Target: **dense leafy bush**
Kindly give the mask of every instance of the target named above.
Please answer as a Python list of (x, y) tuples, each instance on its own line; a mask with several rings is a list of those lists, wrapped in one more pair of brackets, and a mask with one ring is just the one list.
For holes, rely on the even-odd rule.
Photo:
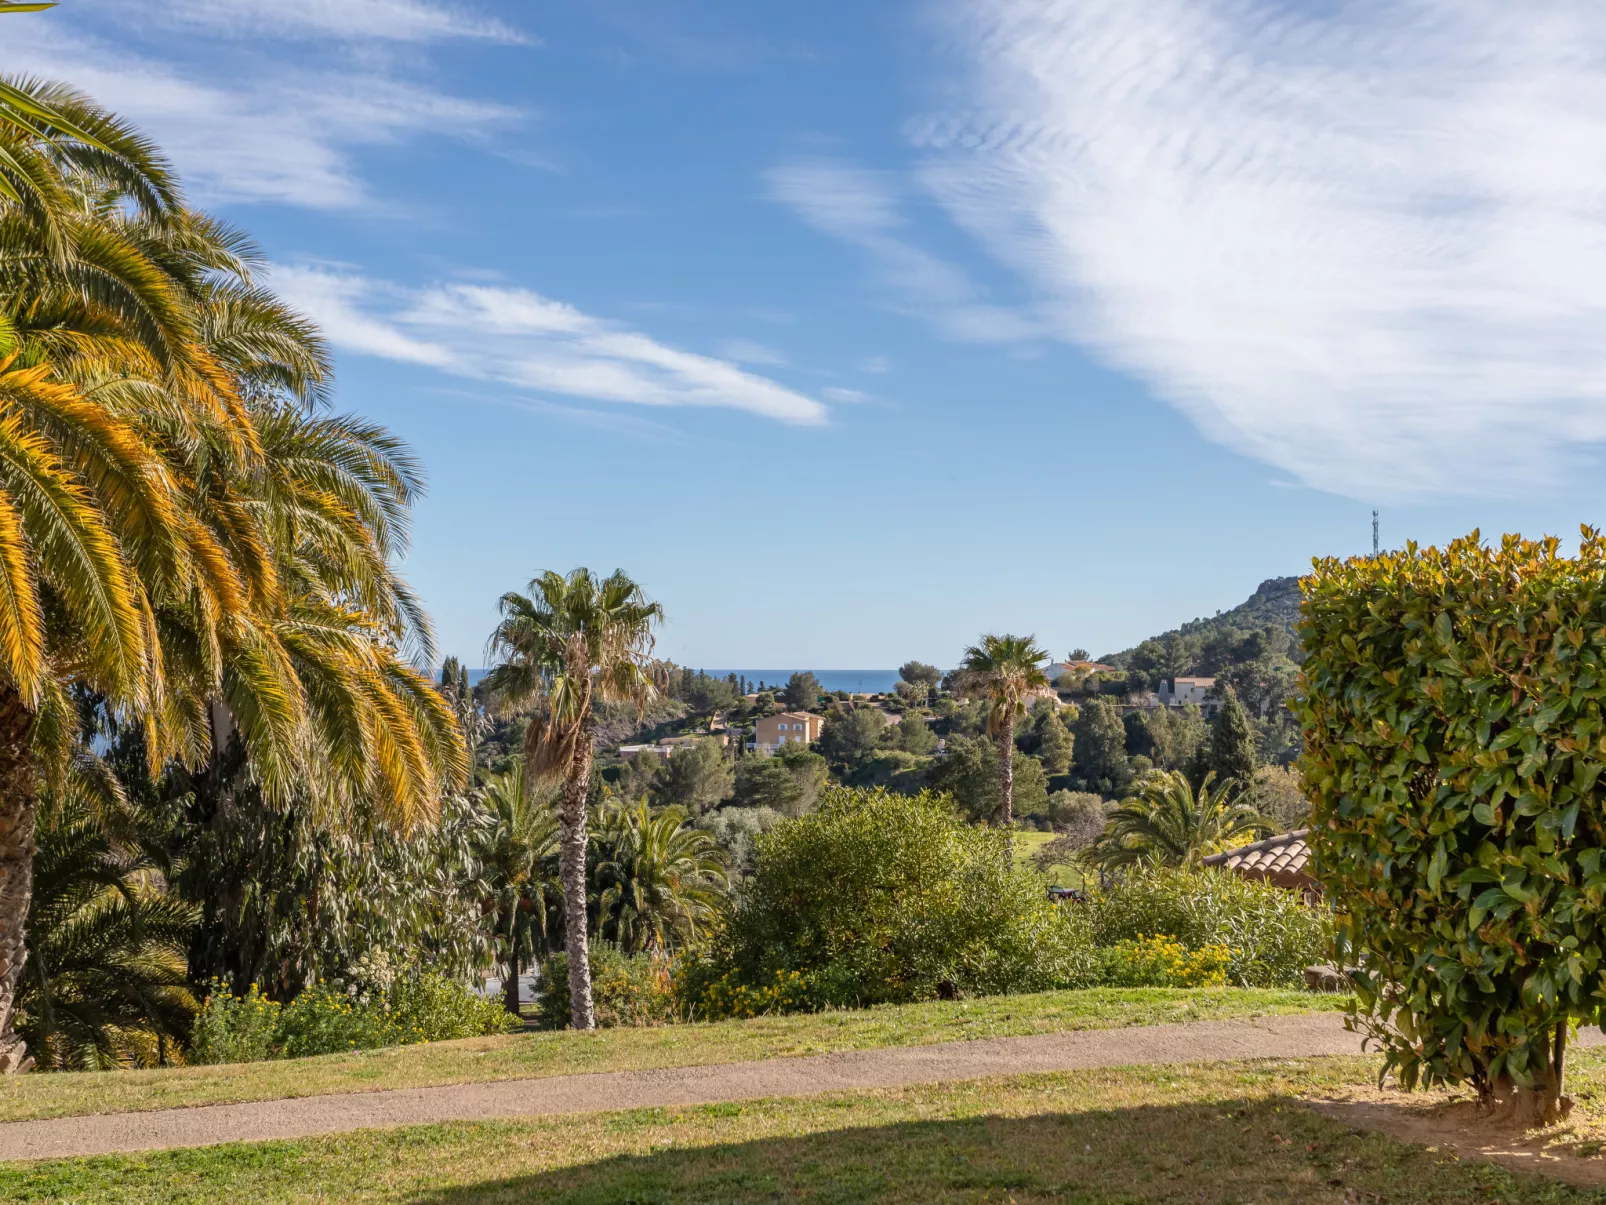
[(836, 788), (824, 792), (818, 812), (784, 823), (759, 840), (756, 866), (732, 913), (719, 956), (733, 983), (758, 990), (774, 983), (779, 972), (799, 972), (812, 1006), (840, 1006), (926, 999), (942, 995), (1046, 990), (1071, 976), (1074, 954), (1057, 910), (1044, 899), (1041, 881), (1029, 871), (1015, 869), (1007, 858), (1002, 833), (966, 825), (946, 797)]
[(1298, 894), (1275, 886), (1209, 870), (1152, 870), (1131, 872), (1110, 886), (1092, 893), (1087, 904), (1071, 906), (1085, 913), (1093, 942), (1102, 947), (1157, 934), (1173, 937), (1191, 950), (1220, 947), (1231, 951), (1226, 980), (1240, 986), (1299, 986), (1306, 966), (1331, 958), (1332, 918), (1327, 908), (1307, 906)]
[[(647, 954), (623, 954), (615, 947), (598, 941), (590, 948), (590, 964), (595, 1020), (598, 1027), (623, 1027), (665, 1024), (677, 1019), (677, 1004), (672, 961)], [(567, 954), (560, 952), (542, 962), (541, 1022), (545, 1027), (557, 1029), (567, 1028), (570, 1022)]]
[(1389, 1067), (1407, 1084), (1470, 1081), (1485, 1099), (1527, 1100), (1534, 1121), (1558, 1116), (1566, 1026), (1601, 1023), (1606, 952), (1606, 818), (1602, 783), (1606, 745), (1606, 540), (1585, 528), (1576, 560), (1560, 556), (1558, 541), (1505, 537), (1499, 548), (1484, 547), (1476, 533), (1441, 550), (1415, 548), (1349, 563), (1323, 559), (1306, 580), (1300, 631), (1307, 653), (1300, 710), (1306, 749), (1300, 768), (1313, 801), (1312, 840), (1316, 868), (1337, 909), (1342, 949), (1353, 962), (1360, 1022), (1384, 1049)]
[(278, 1057), (290, 1058), (508, 1032), (521, 1024), (494, 1002), (480, 997), (464, 985), (432, 973), (398, 976), (383, 993), (364, 992), (355, 985), (314, 984), (285, 1005), (271, 1001), (253, 984), (242, 997), (231, 994), (218, 980), (197, 1016), (188, 1050), (191, 1063), (245, 1062)]

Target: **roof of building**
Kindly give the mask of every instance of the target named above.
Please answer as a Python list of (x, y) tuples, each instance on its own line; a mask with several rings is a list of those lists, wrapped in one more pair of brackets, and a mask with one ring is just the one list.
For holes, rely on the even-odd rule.
[(1268, 880), (1283, 886), (1295, 886), (1310, 882), (1308, 869), (1309, 849), (1306, 840), (1309, 828), (1271, 837), (1255, 843), (1204, 858), (1202, 865), (1225, 868), (1248, 878)]
[(1177, 684), (1188, 684), (1208, 688), (1213, 686), (1217, 680), (1213, 677), (1199, 676), (1177, 676), (1172, 681)]
[(1102, 663), (1087, 661), (1066, 661), (1053, 663), (1047, 668), (1051, 673), (1056, 675), (1060, 673), (1098, 673), (1105, 672), (1112, 673), (1119, 672), (1117, 667)]
[(784, 719), (821, 721), (821, 717), (812, 713), (797, 711), (788, 711), (775, 714), (771, 716), (761, 717), (765, 719), (777, 720)]

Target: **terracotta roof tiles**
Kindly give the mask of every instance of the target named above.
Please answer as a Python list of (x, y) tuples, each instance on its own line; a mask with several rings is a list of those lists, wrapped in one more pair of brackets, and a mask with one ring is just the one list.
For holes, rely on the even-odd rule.
[(1255, 843), (1204, 858), (1203, 865), (1224, 868), (1251, 879), (1263, 879), (1285, 887), (1308, 887), (1312, 881), (1307, 869), (1309, 850), (1306, 840), (1309, 828), (1271, 837)]

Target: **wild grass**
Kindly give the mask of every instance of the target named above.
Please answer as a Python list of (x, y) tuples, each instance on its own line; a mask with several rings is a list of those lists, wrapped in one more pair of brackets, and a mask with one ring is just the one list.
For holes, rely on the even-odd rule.
[(1302, 992), (1226, 989), (1095, 989), (754, 1018), (750, 1020), (631, 1029), (521, 1034), (268, 1062), (141, 1071), (65, 1073), (0, 1078), (0, 1121), (139, 1111), (186, 1106), (616, 1070), (675, 1067), (1005, 1036), (1338, 1009), (1343, 998)]

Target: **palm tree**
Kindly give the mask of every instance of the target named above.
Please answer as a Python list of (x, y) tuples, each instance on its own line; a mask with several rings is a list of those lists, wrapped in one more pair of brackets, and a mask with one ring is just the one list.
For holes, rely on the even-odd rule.
[[(318, 413), (328, 385), (327, 353), (316, 331), (251, 281), (256, 252), (238, 232), (180, 206), (166, 166), (150, 145), (87, 100), (62, 88), (13, 83), (0, 91), (0, 209), (0, 1072), (26, 1068), (26, 1046), (12, 1030), (16, 988), (24, 966), (38, 789), (60, 781), (76, 727), (68, 684), (96, 692), (120, 718), (140, 721), (151, 765), (203, 766), (239, 731), (253, 778), (274, 801), (308, 794), (335, 813), (361, 797), (400, 826), (428, 821), (444, 788), (467, 780), (466, 755), (452, 710), (411, 662), (431, 653), (427, 619), (391, 562), (405, 546), (407, 509), (423, 482), (409, 452), (384, 429), (351, 417)], [(21, 92), (50, 112), (45, 118), (14, 99)]]
[(112, 840), (108, 830), (140, 823), (112, 786), (114, 818), (97, 808), (76, 773), (69, 776), (67, 791), (41, 805), (28, 930), (29, 962), (17, 998), (18, 1028), (41, 1065), (58, 1069), (103, 1069), (164, 1064), (197, 1007), (187, 983), (187, 947), (197, 918), (194, 906), (167, 894), (151, 860), (135, 843)]
[(524, 738), (524, 765), (532, 783), (560, 778), (560, 856), (572, 1026), (580, 1030), (595, 1027), (588, 958), (586, 861), (587, 849), (587, 805), (594, 754), (594, 705), (609, 701), (631, 701), (642, 712), (655, 695), (654, 628), (663, 620), (662, 606), (647, 600), (639, 586), (621, 570), (602, 580), (582, 567), (565, 576), (549, 571), (530, 582), (528, 597), (511, 591), (500, 600), (502, 618), (488, 643), (494, 667), (484, 683), (489, 697), (505, 710), (534, 707)]
[(557, 820), (549, 797), (529, 786), (521, 759), (508, 771), (491, 777), (483, 790), (483, 801), (495, 819), (495, 826), (481, 854), (482, 873), (492, 888), (497, 930), (506, 950), (505, 1007), (515, 1016), (519, 1015), (518, 985), (522, 954), (534, 958), (547, 951), (549, 904), (557, 886), (546, 875), (547, 860), (557, 849)]
[(998, 747), (1001, 800), (1000, 821), (1007, 834), (1013, 823), (1013, 779), (1014, 731), (1017, 719), (1025, 713), (1028, 699), (1049, 686), (1042, 667), (1050, 655), (1035, 643), (1034, 636), (984, 635), (980, 644), (966, 649), (960, 666), (967, 689), (982, 696), (988, 703), (986, 729)]
[(1137, 794), (1126, 799), (1110, 814), (1103, 832), (1088, 848), (1085, 857), (1101, 869), (1112, 870), (1131, 865), (1192, 866), (1205, 856), (1230, 847), (1270, 826), (1253, 808), (1244, 803), (1245, 793), (1234, 783), (1213, 792), (1214, 774), (1209, 774), (1195, 793), (1182, 771), (1149, 771), (1139, 781)]
[(665, 952), (680, 944), (695, 940), (703, 927), (716, 916), (729, 888), (729, 867), (712, 834), (689, 826), (684, 809), (673, 807), (652, 810), (644, 797), (633, 805), (612, 801), (605, 805), (595, 840), (602, 853), (595, 870), (599, 917), (598, 931), (625, 951)]

